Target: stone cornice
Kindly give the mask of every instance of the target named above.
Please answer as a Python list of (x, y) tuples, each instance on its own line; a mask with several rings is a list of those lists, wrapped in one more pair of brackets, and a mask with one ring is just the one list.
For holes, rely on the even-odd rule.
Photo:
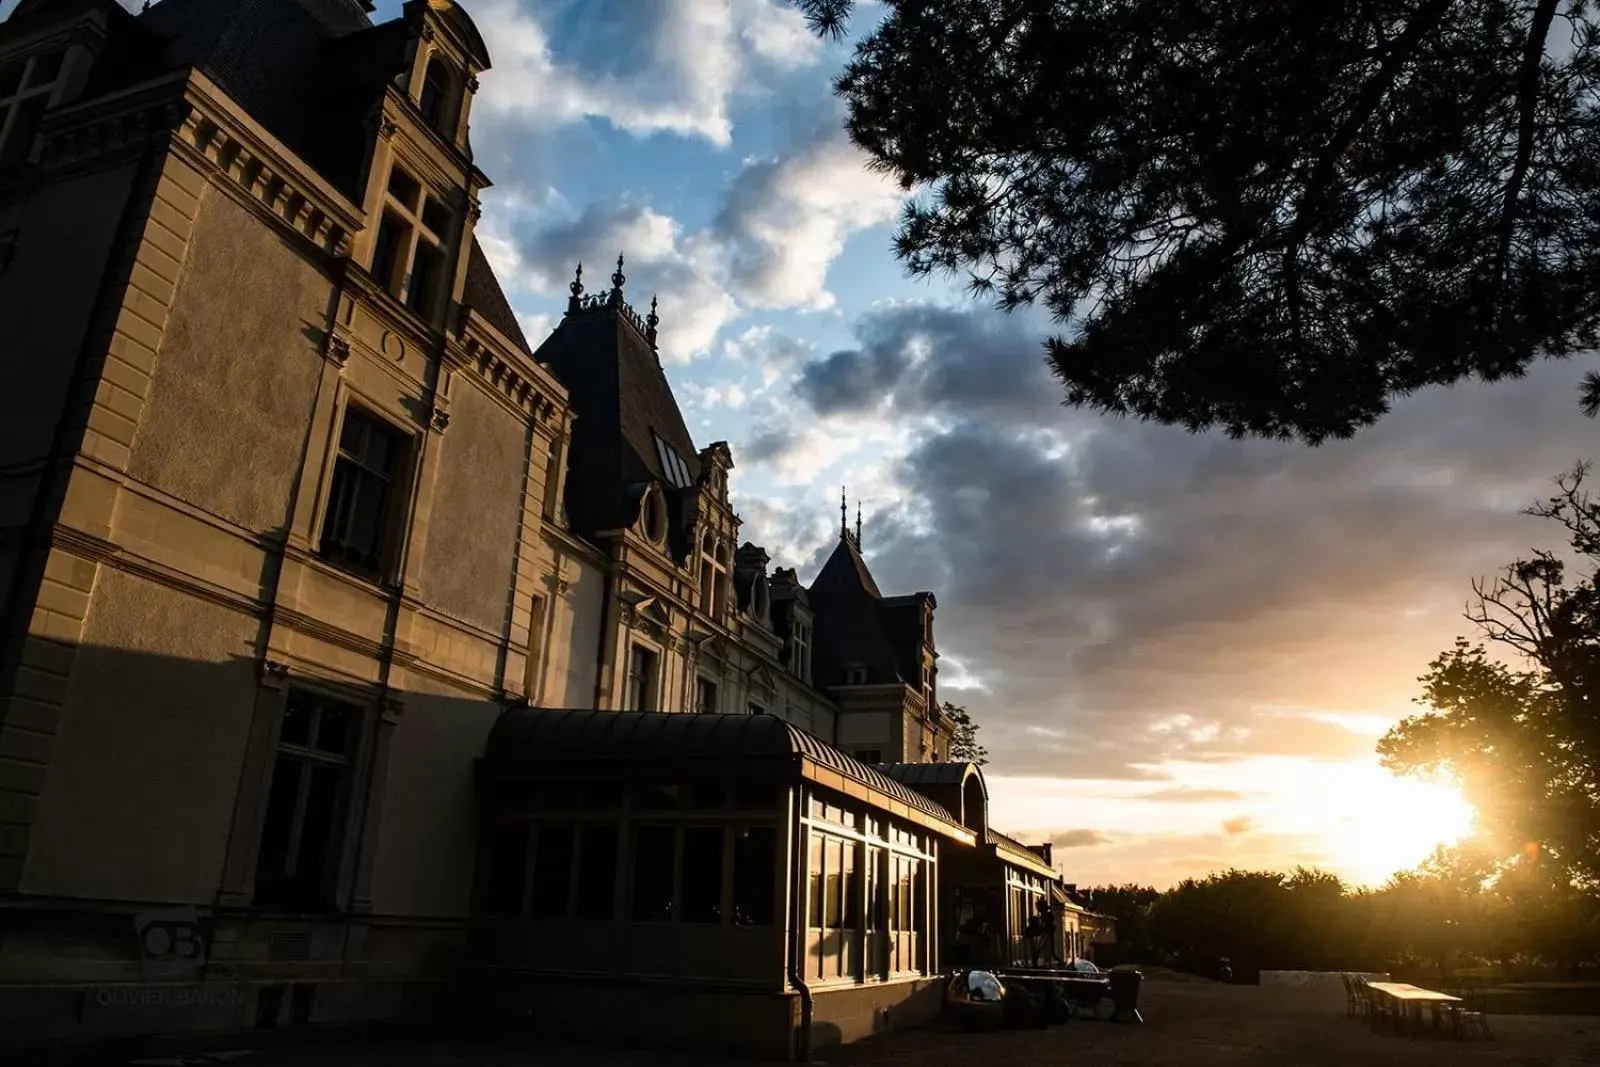
[(469, 338), (459, 353), (466, 358), (460, 364), (499, 396), (530, 417), (537, 424), (556, 429), (564, 424), (568, 407), (564, 391), (547, 373), (537, 375), (548, 380), (541, 382), (535, 380), (536, 375), (515, 358), (507, 359), (504, 353)]
[(39, 171), (55, 176), (60, 172), (113, 162), (166, 145), (185, 121), (192, 107), (184, 92), (185, 81), (178, 77), (168, 77), (125, 91), (52, 111), (42, 126)]

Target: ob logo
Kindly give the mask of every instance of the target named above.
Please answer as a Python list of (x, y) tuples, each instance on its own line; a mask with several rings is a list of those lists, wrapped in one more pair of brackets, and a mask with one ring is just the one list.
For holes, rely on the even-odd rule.
[(197, 909), (191, 906), (136, 914), (134, 918), (136, 937), (144, 973), (148, 976), (167, 976), (188, 974), (199, 970), (205, 962), (205, 948)]

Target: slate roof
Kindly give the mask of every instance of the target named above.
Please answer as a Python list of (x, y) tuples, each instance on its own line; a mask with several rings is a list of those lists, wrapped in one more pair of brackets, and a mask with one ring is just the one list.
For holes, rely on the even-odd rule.
[[(590, 538), (599, 531), (624, 527), (637, 521), (639, 502), (648, 481), (660, 483), (668, 505), (669, 545), (678, 560), (688, 557), (695, 519), (697, 486), (701, 476), (699, 456), (654, 349), (617, 307), (608, 307), (569, 312), (535, 354), (568, 389), (576, 415), (569, 461), (566, 499), (568, 514), (577, 531)], [(694, 485), (678, 489), (661, 463), (655, 440), (657, 434), (682, 457)]]
[(525, 353), (533, 354), (516, 315), (504, 293), (478, 240), (475, 236), (471, 243), (467, 272), (464, 284), (463, 302)]
[(662, 769), (664, 765), (706, 763), (735, 768), (784, 766), (798, 770), (805, 759), (919, 812), (950, 830), (965, 834), (958, 820), (940, 805), (785, 720), (769, 715), (684, 714), (521, 707), (507, 709), (496, 721), (487, 740), (484, 762), (491, 775), (510, 776), (537, 772), (541, 765), (560, 765), (564, 772), (583, 764), (617, 764)]
[(866, 684), (890, 684), (906, 681), (884, 617), (881, 593), (853, 540), (845, 533), (807, 591), (815, 619), (813, 657), (813, 675), (820, 686), (838, 686), (846, 684), (848, 665), (859, 663), (867, 668)]
[[(161, 0), (135, 17), (110, 0), (69, 0), (73, 10), (106, 3), (113, 19), (111, 36), (91, 75), (84, 97), (95, 97), (178, 69), (193, 68), (205, 74), (256, 120), (336, 188), (358, 203), (375, 130), (371, 120), (396, 72), (402, 71), (410, 29), (404, 17), (373, 25), (366, 0)], [(527, 354), (533, 351), (477, 239), (470, 246), (463, 301)], [(72, 14), (61, 0), (27, 0), (0, 29), (10, 30)], [(443, 12), (484, 67), (490, 58), (482, 37), (465, 10), (455, 4)]]

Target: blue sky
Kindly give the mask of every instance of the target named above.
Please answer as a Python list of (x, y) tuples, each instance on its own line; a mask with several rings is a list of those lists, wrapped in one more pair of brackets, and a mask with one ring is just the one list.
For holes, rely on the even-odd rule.
[[(889, 249), (901, 197), (846, 140), (830, 86), (853, 42), (821, 43), (781, 0), (467, 0), (493, 54), (471, 116), (475, 158), (492, 179), (479, 232), (535, 346), (559, 317), (576, 260), (599, 289), (621, 250), (635, 306), (659, 294), (663, 359), (696, 442), (730, 441), (744, 535), (809, 578), (836, 539), (840, 484), (863, 501), (866, 555), (886, 591), (935, 590), (943, 696), (967, 704), (983, 728), (996, 818), (1024, 838), (1059, 842), (1058, 860), (1078, 883), (1136, 879), (1162, 884), (1217, 868), (1322, 864), (1363, 882), (1381, 879), (1468, 825), (1460, 801), (1445, 787), (1395, 780), (1375, 765), (1373, 742), (1412, 707), (1417, 675), (1460, 632), (1468, 582), (1555, 536), (1518, 511), (1575, 461), (1593, 455), (1597, 426), (1578, 415), (1573, 389), (1592, 359), (1538, 366), (1521, 381), (1433, 390), (1404, 399), (1377, 427), (1323, 448), (1235, 441), (1064, 409), (1039, 347), (1054, 325), (1034, 313), (1006, 316), (966, 298), (959, 279), (907, 280)], [(885, 9), (861, 3), (853, 32), (870, 32)], [(374, 17), (392, 18), (400, 4), (384, 0)]]

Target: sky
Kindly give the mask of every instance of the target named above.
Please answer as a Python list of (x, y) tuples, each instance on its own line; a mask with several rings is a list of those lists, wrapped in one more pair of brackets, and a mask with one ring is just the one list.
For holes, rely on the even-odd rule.
[[(890, 248), (902, 195), (848, 142), (830, 85), (852, 46), (816, 40), (793, 9), (778, 0), (469, 0), (495, 65), (482, 76), (470, 126), (476, 160), (492, 179), (478, 232), (535, 346), (559, 318), (577, 261), (594, 291), (625, 253), (628, 297), (640, 309), (658, 296), (663, 361), (697, 445), (726, 439), (737, 463), (731, 486), (745, 537), (809, 580), (837, 540), (839, 487), (862, 504), (864, 554), (886, 592), (935, 591), (941, 696), (967, 706), (981, 726), (995, 823), (1029, 841), (1054, 840), (1058, 866), (1080, 885), (1135, 880), (1160, 886), (1219, 868), (1321, 865), (1359, 882), (1377, 882), (1470, 827), (1470, 813), (1448, 787), (1397, 779), (1376, 765), (1374, 742), (1407, 713), (1429, 660), (1470, 628), (1461, 616), (1471, 580), (1554, 538), (1549, 526), (1519, 513), (1562, 471), (1592, 454), (1600, 426), (1580, 416), (1574, 389), (1593, 359), (1543, 364), (1517, 382), (1436, 389), (1410, 397), (1356, 438), (1319, 447), (1227, 439), (1064, 408), (1040, 346), (1055, 324), (1032, 312), (1007, 315), (966, 297), (960, 278), (907, 279)], [(883, 11), (860, 6), (853, 31), (868, 31)], [(382, 0), (374, 18), (397, 14), (398, 0)]]

